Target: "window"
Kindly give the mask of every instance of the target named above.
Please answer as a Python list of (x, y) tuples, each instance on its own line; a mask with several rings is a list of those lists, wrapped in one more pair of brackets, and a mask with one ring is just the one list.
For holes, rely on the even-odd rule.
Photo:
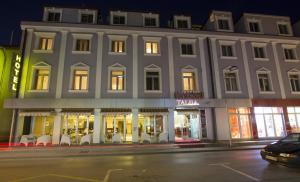
[(246, 108), (229, 108), (228, 111), (229, 119), (231, 134), (231, 138), (233, 139), (250, 138), (252, 137), (251, 126), (251, 116), (250, 109)]
[(112, 70), (111, 73), (111, 90), (124, 90), (124, 78), (125, 76), (124, 71), (120, 70)]
[(149, 17), (145, 17), (144, 20), (144, 26), (151, 27), (156, 27), (157, 26), (156, 19), (157, 18)]
[(292, 132), (300, 132), (300, 107), (287, 107), (288, 117), (290, 125), (291, 126)]
[(73, 80), (73, 90), (88, 90), (88, 70), (75, 69), (74, 71)]
[(61, 14), (60, 12), (48, 12), (48, 14), (47, 21), (52, 22), (60, 22)]
[(237, 73), (236, 71), (232, 72), (226, 71), (224, 73), (225, 86), (226, 92), (234, 92), (239, 91), (239, 87), (238, 82)]
[(254, 58), (266, 58), (265, 52), (265, 48), (263, 47), (253, 47), (254, 53)]
[(53, 46), (53, 38), (51, 38), (41, 37), (40, 39), (39, 46), (39, 50), (45, 50), (49, 51), (47, 50), (52, 50)]
[(86, 51), (86, 52), (90, 50), (90, 40), (86, 39), (77, 39), (76, 41), (76, 45), (75, 50), (78, 51), (82, 51), (82, 52)]
[(111, 44), (111, 52), (118, 53), (124, 53), (125, 51), (125, 41), (121, 41), (113, 40)]
[(125, 16), (117, 15), (113, 15), (113, 24), (116, 25), (125, 25)]
[(261, 92), (268, 92), (272, 91), (272, 87), (270, 81), (269, 73), (258, 73), (257, 76), (258, 76), (259, 88)]
[(34, 88), (32, 89), (37, 90), (48, 90), (49, 88), (49, 76), (50, 70), (46, 68), (36, 68), (34, 74)]
[(290, 73), (288, 74), (290, 85), (291, 91), (294, 92), (300, 92), (300, 81), (299, 77), (300, 73)]
[(255, 20), (256, 21), (251, 20), (250, 22), (249, 20), (249, 32), (256, 33), (261, 33), (262, 32), (260, 26), (260, 22)]
[(159, 53), (158, 48), (159, 50), (158, 43), (159, 42), (148, 42), (148, 40), (145, 44), (146, 50), (145, 48), (146, 54), (157, 54)]
[(146, 90), (149, 91), (156, 91), (160, 90), (160, 75), (158, 71), (146, 71)]
[(257, 129), (258, 136), (259, 138), (272, 137), (281, 137), (285, 135), (283, 111), (281, 107), (254, 107), (254, 112)]
[(177, 28), (187, 29), (188, 27), (188, 21), (186, 20), (177, 20)]
[(193, 44), (183, 43), (181, 45), (181, 51), (182, 55), (193, 55), (194, 54), (193, 49)]
[(296, 60), (297, 59), (296, 56), (296, 52), (294, 48), (284, 48), (284, 55), (286, 60)]
[(223, 58), (224, 57), (233, 57), (234, 55), (233, 50), (233, 46), (231, 45), (221, 45), (221, 50)]
[(290, 35), (291, 34), (289, 28), (288, 24), (286, 23), (278, 23), (278, 30), (280, 35)]
[(183, 90), (186, 91), (193, 91), (197, 90), (195, 88), (195, 73), (193, 72), (184, 72), (182, 73), (183, 83)]
[(90, 13), (82, 13), (81, 16), (81, 23), (85, 23), (90, 24), (94, 23), (94, 15)]
[(230, 30), (229, 21), (228, 19), (218, 19), (218, 29), (223, 30)]

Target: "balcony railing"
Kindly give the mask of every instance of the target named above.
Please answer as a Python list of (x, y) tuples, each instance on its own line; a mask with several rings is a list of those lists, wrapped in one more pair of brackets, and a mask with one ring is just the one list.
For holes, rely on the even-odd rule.
[(202, 99), (204, 94), (202, 93), (204, 92), (196, 91), (183, 91), (181, 92), (175, 92), (174, 95), (175, 99)]

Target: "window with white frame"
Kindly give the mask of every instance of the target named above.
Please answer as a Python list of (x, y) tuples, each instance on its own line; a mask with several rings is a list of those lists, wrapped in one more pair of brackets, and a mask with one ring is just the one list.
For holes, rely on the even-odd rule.
[(180, 50), (181, 56), (195, 56), (195, 44), (196, 40), (192, 39), (179, 39), (180, 46)]
[(220, 50), (221, 58), (235, 59), (237, 58), (236, 56), (235, 45), (235, 41), (220, 40), (219, 42), (220, 46)]
[(158, 27), (158, 24), (159, 18), (158, 14), (154, 14), (148, 13), (150, 14), (143, 14), (143, 22), (145, 27)]
[(161, 91), (161, 70), (158, 66), (151, 64), (153, 65), (148, 66), (144, 69), (145, 79), (145, 88), (144, 88), (146, 92)]
[(61, 20), (61, 12), (59, 11), (48, 11), (47, 21), (52, 22), (60, 22)]
[(39, 63), (33, 66), (33, 75), (32, 90), (41, 91), (47, 91), (49, 90), (49, 86), (50, 76), (51, 67), (45, 63)]
[(186, 91), (194, 91), (196, 90), (195, 85), (195, 73), (193, 72), (188, 72), (184, 71), (186, 72), (182, 72), (183, 86), (183, 90)]
[(73, 53), (90, 53), (91, 51), (91, 41), (92, 35), (88, 34), (73, 34), (74, 41), (73, 42)]
[(224, 57), (233, 57), (234, 55), (233, 50), (233, 46), (231, 45), (221, 45), (221, 50), (223, 58)]
[(117, 63), (109, 67), (108, 72), (109, 70), (109, 79), (110, 77), (109, 86), (109, 90), (112, 91), (125, 91), (126, 89), (126, 84), (125, 86), (126, 80), (126, 68), (123, 66)]
[(252, 43), (253, 53), (254, 59), (257, 60), (265, 60), (267, 59), (266, 50), (266, 44), (264, 43)]
[(182, 29), (190, 29), (191, 25), (191, 22), (189, 21), (191, 21), (190, 17), (186, 16), (174, 16), (174, 22), (175, 28)]
[(296, 70), (297, 69), (293, 69), (288, 72), (288, 77), (290, 84), (291, 92), (294, 93), (300, 93), (300, 71)]
[(252, 20), (248, 20), (248, 24), (249, 32), (254, 33), (262, 33), (262, 31), (261, 24), (259, 20), (255, 20), (251, 19)]
[(86, 65), (82, 63), (78, 63), (72, 66), (71, 67), (71, 75), (70, 90), (77, 91), (88, 91), (89, 72), (89, 67)]
[(159, 55), (160, 53), (160, 40), (161, 38), (152, 37), (146, 38), (148, 37), (144, 37), (145, 53), (147, 55)]
[(273, 91), (270, 74), (270, 71), (264, 69), (260, 69), (262, 70), (257, 71), (257, 75), (258, 81), (260, 92), (271, 92)]
[(218, 17), (217, 23), (219, 31), (220, 30), (230, 30), (230, 28), (229, 19), (227, 18), (223, 18), (219, 17), (221, 18)]
[(53, 49), (53, 38), (45, 37), (40, 37), (39, 42), (39, 50), (42, 50), (49, 51)]
[(112, 11), (111, 13), (110, 11), (111, 20), (111, 24), (116, 25), (126, 25), (127, 23), (127, 13), (125, 12), (116, 11)]
[(93, 24), (95, 20), (95, 16), (93, 12), (80, 12), (80, 22), (83, 23), (89, 24)]
[(126, 52), (126, 44), (127, 36), (112, 35), (108, 35), (108, 36), (110, 40), (110, 52), (108, 53), (113, 54), (125, 54)]
[(226, 92), (236, 92), (240, 91), (239, 81), (238, 76), (238, 72), (237, 68), (233, 67), (229, 67), (231, 68), (228, 68), (223, 71), (224, 75), (225, 89)]
[(284, 56), (285, 60), (289, 61), (290, 60), (297, 60), (296, 47), (297, 46), (291, 45), (283, 45)]
[(279, 22), (277, 23), (279, 35), (291, 35), (291, 32), (289, 23), (285, 22)]

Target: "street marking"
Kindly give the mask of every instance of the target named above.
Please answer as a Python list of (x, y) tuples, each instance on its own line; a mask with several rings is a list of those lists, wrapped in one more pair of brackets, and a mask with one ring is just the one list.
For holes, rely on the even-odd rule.
[(80, 181), (95, 182), (103, 182), (100, 180), (92, 179), (80, 177), (71, 176), (63, 175), (53, 174), (49, 174), (47, 175), (52, 176), (59, 177), (69, 179)]
[(124, 169), (112, 169), (108, 170), (103, 181), (104, 182), (108, 182), (111, 172), (123, 170)]
[(11, 182), (18, 182), (30, 180), (42, 177), (47, 176), (48, 175), (41, 175), (37, 176), (33, 176), (31, 177), (21, 178), (16, 180), (8, 181)]
[(254, 181), (260, 181), (260, 179), (256, 178), (241, 171), (235, 169), (228, 166), (228, 164), (231, 164), (229, 163), (218, 163), (214, 164), (210, 164), (208, 165), (216, 166), (220, 166), (230, 170), (237, 173), (250, 179)]

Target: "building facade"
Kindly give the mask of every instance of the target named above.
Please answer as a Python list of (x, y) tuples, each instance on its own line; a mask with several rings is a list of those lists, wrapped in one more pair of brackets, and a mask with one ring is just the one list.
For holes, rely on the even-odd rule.
[(272, 139), (281, 137), (292, 131), (300, 130), (300, 38), (294, 36), (293, 29), (289, 17), (252, 14), (245, 13), (235, 25), (230, 12), (212, 11), (206, 24), (201, 30), (193, 28), (190, 16), (174, 15), (168, 27), (160, 27), (159, 14), (134, 12), (110, 11), (107, 24), (99, 23), (97, 10), (45, 7), (43, 21), (39, 22), (21, 22), (23, 33), (23, 56), (21, 81), (18, 91), (18, 98), (6, 100), (5, 107), (16, 111), (14, 136), (17, 142), (21, 135), (32, 134), (36, 136), (51, 135), (53, 144), (59, 144), (63, 135), (70, 137), (72, 144), (79, 144), (82, 136), (91, 135), (94, 144), (115, 142), (131, 143), (152, 142), (177, 142)]

